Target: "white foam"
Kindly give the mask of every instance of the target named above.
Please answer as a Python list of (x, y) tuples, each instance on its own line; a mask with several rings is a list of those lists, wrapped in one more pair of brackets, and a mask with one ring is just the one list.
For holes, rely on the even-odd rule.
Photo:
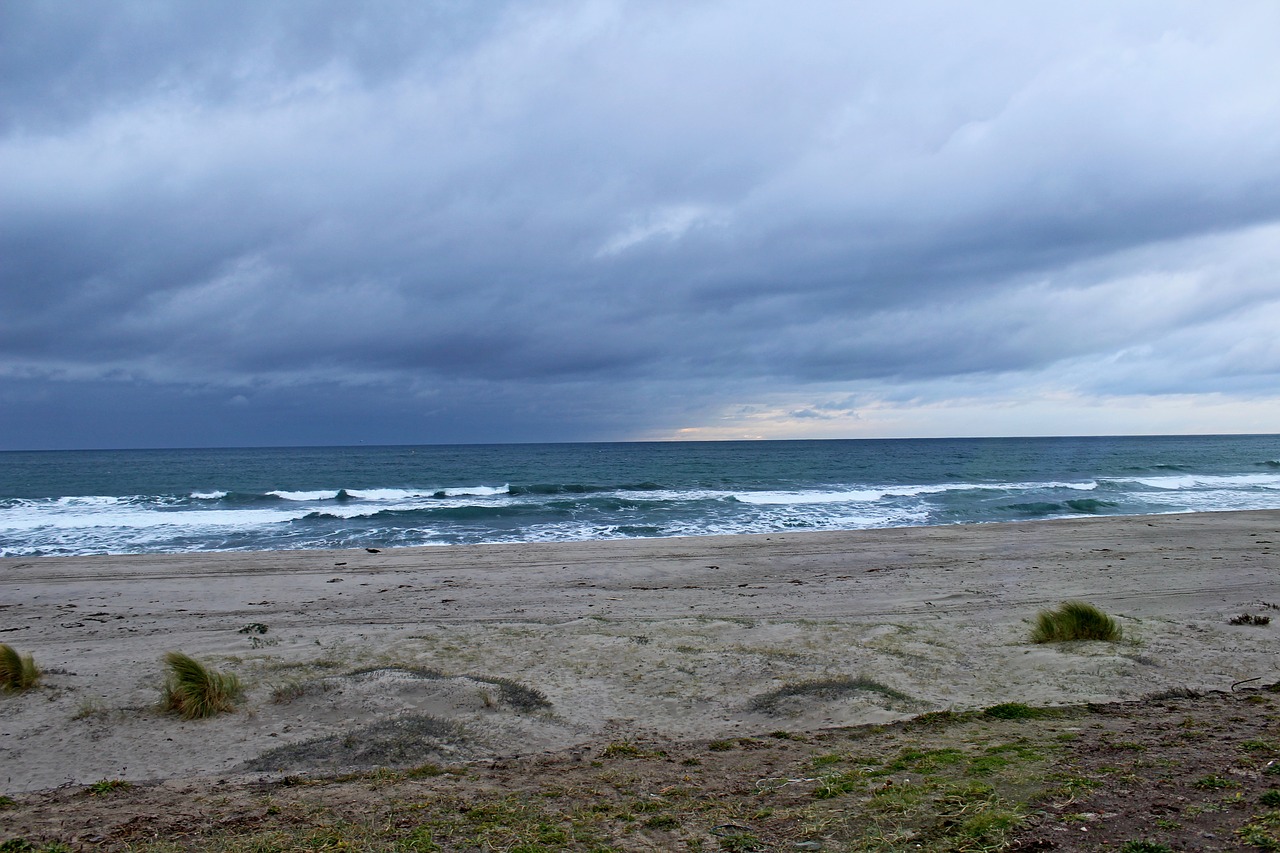
[(0, 531), (12, 532), (44, 529), (77, 530), (120, 528), (153, 528), (166, 527), (194, 531), (204, 529), (246, 529), (301, 517), (301, 515), (273, 509), (247, 509), (210, 511), (204, 510), (174, 511), (159, 511), (140, 508), (124, 508), (108, 512), (52, 511), (35, 507), (23, 507), (0, 512)]
[(1084, 491), (1094, 490), (1099, 486), (1096, 481), (1076, 482), (1061, 482), (1051, 481), (1034, 483), (954, 483), (931, 485), (907, 485), (825, 491), (778, 491), (734, 492), (731, 497), (743, 503), (762, 505), (793, 505), (835, 503), (873, 503), (889, 497), (913, 497), (957, 491), (997, 490), (1004, 491), (1029, 491), (1043, 489), (1066, 489)]
[(107, 507), (125, 503), (127, 499), (111, 496), (68, 496), (58, 498), (53, 502), (57, 505), (64, 507)]
[(1115, 482), (1133, 482), (1152, 488), (1168, 490), (1215, 489), (1245, 489), (1258, 488), (1271, 490), (1280, 489), (1280, 475), (1270, 474), (1206, 475), (1184, 474), (1111, 481)]
[(227, 496), (227, 492), (223, 491), (203, 492), (191, 492), (190, 498), (197, 500), (217, 500)]
[(375, 502), (390, 502), (408, 500), (425, 497), (431, 493), (420, 490), (413, 490), (382, 488), (376, 489), (347, 489), (345, 494), (354, 499)]
[(477, 486), (454, 487), (441, 490), (446, 496), (453, 497), (470, 496), (485, 497), (509, 494), (509, 483), (499, 487)]
[(795, 492), (777, 491), (733, 492), (733, 497), (740, 502), (757, 505), (793, 505), (860, 502), (873, 502), (883, 498), (887, 492), (880, 490), (851, 490), (853, 491), (825, 492), (813, 491)]
[[(509, 489), (509, 484), (500, 487), (478, 486), (462, 486), (439, 489), (361, 488), (349, 488), (344, 490), (347, 496), (353, 499), (372, 502), (389, 503), (431, 498), (440, 493), (448, 497), (486, 497), (506, 495)], [(307, 502), (325, 501), (337, 498), (340, 489), (303, 491), (275, 490), (267, 493), (285, 500)]]
[(330, 500), (336, 498), (338, 490), (316, 491), (297, 491), (273, 490), (266, 494), (290, 501), (311, 502), (325, 500)]

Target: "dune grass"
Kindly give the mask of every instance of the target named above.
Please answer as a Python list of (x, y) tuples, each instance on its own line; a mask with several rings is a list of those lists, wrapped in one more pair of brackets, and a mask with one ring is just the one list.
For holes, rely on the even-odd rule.
[(7, 692), (17, 692), (29, 689), (38, 683), (41, 673), (30, 654), (21, 655), (8, 644), (0, 644), (0, 690)]
[(1093, 640), (1116, 642), (1122, 639), (1123, 631), (1117, 622), (1094, 605), (1081, 601), (1067, 601), (1054, 610), (1046, 610), (1039, 613), (1030, 637), (1033, 643), (1047, 643), (1080, 640)]
[(749, 703), (750, 710), (768, 713), (777, 713), (784, 701), (792, 698), (830, 700), (840, 699), (861, 691), (876, 693), (889, 699), (909, 701), (910, 697), (901, 692), (860, 674), (856, 677), (840, 676), (785, 683), (780, 687), (752, 698)]
[(425, 714), (405, 714), (351, 730), (345, 733), (318, 737), (272, 749), (247, 762), (243, 767), (254, 772), (272, 772), (286, 770), (335, 770), (352, 767), (424, 767), (425, 763), (454, 753), (468, 741), (469, 735), (464, 727), (452, 721)]
[(216, 672), (207, 668), (191, 657), (181, 652), (168, 652), (164, 659), (169, 672), (162, 690), (162, 706), (165, 710), (174, 712), (189, 720), (210, 717), (221, 712), (232, 711), (242, 692), (239, 680), (234, 674)]

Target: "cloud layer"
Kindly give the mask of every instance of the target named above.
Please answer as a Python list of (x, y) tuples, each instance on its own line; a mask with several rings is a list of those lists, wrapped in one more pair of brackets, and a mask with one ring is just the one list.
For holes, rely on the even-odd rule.
[(1280, 8), (1272, 3), (933, 4), (627, 3), (618, 1), (491, 4), (4, 4), (0, 20), (0, 418), (6, 447), (549, 440), (691, 436), (1090, 432), (1099, 410), (1132, 412), (1118, 431), (1238, 430), (1280, 413), (1280, 53)]

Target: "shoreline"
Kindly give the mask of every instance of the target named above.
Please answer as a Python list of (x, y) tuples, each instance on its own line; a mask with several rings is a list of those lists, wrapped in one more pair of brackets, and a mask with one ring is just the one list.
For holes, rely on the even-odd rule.
[[(974, 708), (1005, 701), (1058, 704), (1130, 699), (1168, 688), (1227, 689), (1235, 680), (1276, 675), (1277, 627), (1228, 625), (1240, 611), (1266, 612), (1280, 585), (1280, 510), (1262, 510), (817, 532), (339, 551), (220, 552), (0, 559), (0, 641), (34, 657), (47, 674), (40, 689), (0, 699), (0, 791), (23, 791), (106, 778), (146, 779), (245, 773), (247, 762), (278, 746), (357, 732), (394, 717), (424, 713), (459, 724), (465, 734), (428, 744), (423, 758), (453, 761), (538, 752), (644, 736), (706, 738), (882, 722), (934, 710)], [(187, 723), (154, 711), (163, 653), (178, 649), (242, 678), (248, 693), (239, 712)], [(1085, 598), (1120, 619), (1127, 637), (1119, 644), (1030, 645), (1025, 636), (1037, 611), (1074, 598)], [(752, 700), (808, 679), (864, 677), (890, 692), (856, 691), (834, 698), (791, 696), (765, 710)], [(546, 695), (550, 709), (524, 710), (504, 701), (496, 684), (506, 678)]]

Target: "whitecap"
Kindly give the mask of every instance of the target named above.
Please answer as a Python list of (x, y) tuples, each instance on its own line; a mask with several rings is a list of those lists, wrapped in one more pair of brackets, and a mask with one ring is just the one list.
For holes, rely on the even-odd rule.
[(313, 501), (330, 500), (337, 497), (338, 490), (316, 491), (298, 491), (274, 490), (266, 493), (269, 495), (280, 498), (284, 500), (306, 502)]
[(775, 491), (735, 492), (731, 495), (739, 502), (757, 505), (782, 505), (863, 502), (874, 502), (884, 497), (886, 493), (881, 490), (854, 490), (833, 492), (811, 491), (797, 492)]
[(471, 496), (480, 497), (503, 495), (508, 494), (510, 487), (508, 483), (500, 487), (478, 486), (469, 486), (445, 488), (438, 491), (449, 497)]
[(1216, 489), (1246, 489), (1257, 488), (1273, 490), (1280, 489), (1280, 475), (1266, 474), (1208, 475), (1188, 474), (1139, 478), (1120, 482), (1132, 482), (1151, 488), (1167, 490)]

